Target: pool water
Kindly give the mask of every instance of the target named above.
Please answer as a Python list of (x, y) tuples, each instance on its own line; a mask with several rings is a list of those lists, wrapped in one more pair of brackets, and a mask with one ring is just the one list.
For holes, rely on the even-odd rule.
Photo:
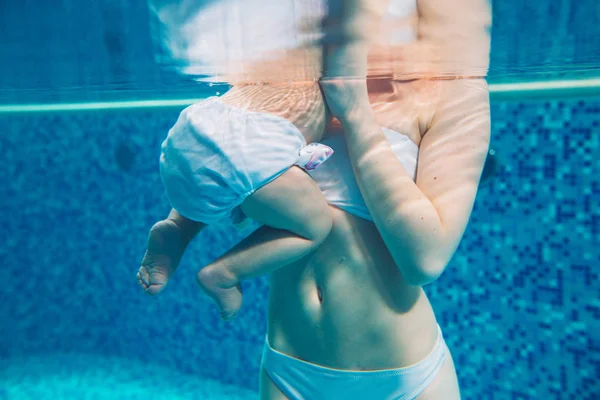
[(233, 385), (228, 385), (215, 380), (184, 374), (160, 364), (144, 363), (131, 359), (89, 354), (77, 354), (51, 353), (42, 355), (24, 356), (3, 360), (5, 366), (0, 369), (0, 399), (13, 399), (17, 400), (38, 399), (69, 400), (75, 399), (90, 400), (144, 399), (161, 400), (190, 400), (194, 399), (219, 400), (249, 400), (258, 398), (256, 392)]

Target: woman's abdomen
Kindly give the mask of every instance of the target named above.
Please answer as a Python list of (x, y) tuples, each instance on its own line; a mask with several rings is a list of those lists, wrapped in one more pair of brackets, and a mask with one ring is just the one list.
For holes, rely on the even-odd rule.
[(332, 207), (334, 226), (328, 239), (314, 253), (292, 265), (284, 267), (272, 274), (269, 310), (269, 341), (274, 348), (297, 358), (333, 368), (361, 370), (396, 368), (412, 364), (424, 358), (433, 347), (437, 336), (437, 327), (431, 307), (422, 289), (406, 284), (373, 224)]

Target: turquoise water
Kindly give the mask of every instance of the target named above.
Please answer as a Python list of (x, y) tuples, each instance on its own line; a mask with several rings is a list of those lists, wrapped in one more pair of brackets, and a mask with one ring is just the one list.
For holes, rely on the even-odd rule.
[(17, 399), (22, 400), (37, 399), (69, 400), (74, 399), (97, 400), (136, 399), (175, 400), (208, 399), (231, 400), (248, 400), (257, 398), (257, 393), (250, 390), (191, 375), (187, 375), (158, 364), (150, 364), (125, 358), (109, 357), (95, 355), (77, 354), (52, 353), (32, 356), (21, 356), (1, 360), (6, 364), (0, 371), (0, 399)]

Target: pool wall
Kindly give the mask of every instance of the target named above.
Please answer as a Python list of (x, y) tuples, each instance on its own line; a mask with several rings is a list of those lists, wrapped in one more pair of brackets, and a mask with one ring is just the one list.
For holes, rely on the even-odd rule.
[[(227, 229), (209, 230), (194, 242), (167, 290), (156, 299), (144, 295), (137, 286), (135, 274), (143, 253), (147, 232), (153, 222), (165, 216), (169, 209), (158, 172), (159, 145), (180, 109), (0, 114), (0, 146), (2, 153), (0, 196), (3, 208), (3, 227), (0, 231), (0, 283), (0, 358), (42, 354), (80, 353), (89, 355), (126, 357), (257, 389), (260, 352), (266, 329), (265, 311), (268, 282), (264, 277), (244, 283), (244, 307), (237, 320), (227, 324), (220, 321), (214, 309), (194, 284), (194, 272), (240, 238)], [(465, 399), (594, 399), (600, 397), (600, 282), (598, 278), (600, 262), (600, 142), (600, 100), (572, 100), (492, 102), (494, 174), (481, 187), (473, 215), (462, 244), (443, 277), (426, 288), (455, 360)]]

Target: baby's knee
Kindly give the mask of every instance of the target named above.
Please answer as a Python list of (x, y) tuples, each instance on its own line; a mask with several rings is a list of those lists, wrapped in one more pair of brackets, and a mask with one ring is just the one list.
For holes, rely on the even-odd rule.
[(305, 223), (302, 228), (302, 232), (299, 232), (302, 236), (311, 241), (316, 246), (320, 245), (327, 237), (331, 231), (333, 222), (331, 212), (327, 203), (324, 199), (319, 199), (316, 201), (307, 208), (305, 218)]

